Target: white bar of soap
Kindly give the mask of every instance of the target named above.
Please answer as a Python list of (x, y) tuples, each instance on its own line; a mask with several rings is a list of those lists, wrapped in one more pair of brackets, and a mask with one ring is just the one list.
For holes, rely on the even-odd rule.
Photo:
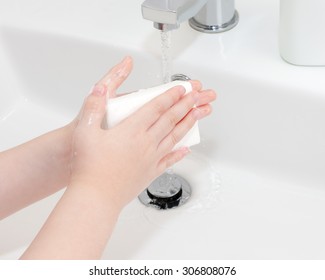
[[(107, 103), (107, 122), (108, 128), (114, 127), (116, 125), (136, 111), (145, 104), (174, 86), (180, 85), (184, 87), (186, 91), (186, 94), (192, 91), (192, 87), (190, 82), (182, 81), (175, 81), (170, 83), (146, 89), (139, 90), (139, 91), (128, 94), (123, 95), (115, 98), (109, 99)], [(200, 137), (198, 123), (197, 121), (193, 127), (174, 148), (175, 149), (182, 147), (189, 147), (194, 145), (200, 143)]]

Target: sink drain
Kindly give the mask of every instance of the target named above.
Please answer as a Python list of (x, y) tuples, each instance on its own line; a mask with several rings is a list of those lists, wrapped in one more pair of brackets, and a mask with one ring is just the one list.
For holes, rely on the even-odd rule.
[(191, 195), (191, 188), (189, 184), (185, 179), (178, 175), (168, 173), (164, 173), (151, 183), (149, 187), (139, 195), (139, 200), (145, 205), (149, 207), (153, 207), (160, 210), (165, 210), (181, 206), (187, 202)]
[(191, 78), (183, 74), (175, 74), (171, 76), (171, 81), (178, 81), (176, 80), (183, 81), (187, 81), (191, 80)]

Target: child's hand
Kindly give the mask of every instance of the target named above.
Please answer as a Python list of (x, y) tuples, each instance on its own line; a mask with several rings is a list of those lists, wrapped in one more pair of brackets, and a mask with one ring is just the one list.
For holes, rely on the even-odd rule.
[[(167, 168), (184, 157), (190, 151), (186, 148), (172, 152), (174, 146), (189, 130), (197, 120), (206, 116), (212, 111), (209, 102), (215, 99), (215, 93), (210, 90), (203, 91), (199, 82), (192, 82), (193, 92), (185, 96), (183, 87), (175, 87), (145, 105), (120, 124), (109, 130), (103, 130), (101, 126), (106, 110), (106, 91), (113, 97), (117, 88), (125, 79), (132, 69), (132, 62), (131, 58), (126, 58), (122, 63), (116, 66), (98, 83), (87, 98), (79, 115), (74, 122), (70, 124), (72, 145), (69, 151), (73, 154), (70, 164), (71, 173), (69, 186), (42, 228), (32, 243), (21, 258), (26, 259), (99, 259), (112, 232), (118, 216), (122, 208), (142, 191), (154, 178), (158, 176)], [(193, 109), (194, 104), (197, 108)]]
[[(184, 96), (185, 89), (180, 86), (173, 88), (151, 101), (114, 128), (107, 130), (102, 130), (101, 125), (106, 112), (106, 92), (114, 96), (116, 90), (130, 72), (132, 67), (132, 62), (131, 58), (126, 58), (123, 62), (115, 67), (93, 88), (92, 93), (88, 96), (80, 113), (73, 139), (73, 156), (71, 164), (71, 185), (81, 185), (97, 189), (110, 201), (121, 208), (136, 196), (167, 168), (182, 159), (190, 151), (186, 147), (175, 151), (171, 151), (176, 144), (189, 131), (196, 121), (208, 115), (212, 111), (209, 103), (215, 99), (215, 93), (211, 90), (202, 91), (200, 82), (191, 81), (193, 90), (190, 94)], [(194, 104), (198, 107), (193, 109)]]

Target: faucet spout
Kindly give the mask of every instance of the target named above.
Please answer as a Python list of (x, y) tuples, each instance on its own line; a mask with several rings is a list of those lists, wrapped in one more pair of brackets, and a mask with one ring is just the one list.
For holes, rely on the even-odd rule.
[(208, 1), (209, 0), (145, 0), (142, 5), (142, 12), (143, 18), (153, 21), (155, 27), (161, 30), (164, 29), (175, 29), (179, 27), (180, 23), (191, 18), (191, 17), (195, 16)]
[(143, 18), (150, 20), (154, 23), (154, 27), (161, 30), (170, 30), (178, 28), (183, 21), (189, 20), (191, 27), (199, 31), (207, 33), (216, 33), (228, 30), (234, 27), (238, 22), (238, 14), (235, 9), (235, 0), (145, 0), (142, 5), (142, 12)]

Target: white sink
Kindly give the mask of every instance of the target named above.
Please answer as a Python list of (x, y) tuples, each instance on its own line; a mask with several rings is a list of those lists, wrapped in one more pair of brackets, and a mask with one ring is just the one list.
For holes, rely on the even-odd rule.
[[(323, 222), (325, 210), (325, 68), (299, 68), (287, 64), (279, 57), (277, 47), (277, 4), (272, 0), (263, 0), (236, 1), (241, 23), (233, 30), (219, 35), (206, 35), (197, 33), (184, 24), (174, 34), (174, 71), (202, 81), (206, 87), (215, 88), (219, 95), (212, 116), (200, 123), (202, 141), (184, 161), (175, 166), (175, 171), (184, 176), (192, 185), (193, 195), (188, 203), (176, 210), (160, 211), (145, 207), (136, 199), (123, 211), (103, 257), (110, 259), (325, 259), (325, 226)], [(64, 0), (50, 4), (45, 1), (35, 1), (25, 9), (23, 0), (11, 1), (0, 0), (7, 8), (0, 24), (0, 151), (14, 146), (67, 123), (76, 115), (89, 88), (110, 67), (127, 54), (134, 56), (135, 71), (120, 91), (130, 91), (160, 83), (159, 68), (159, 33), (140, 17), (140, 1), (115, 0), (81, 1), (64, 5)], [(62, 193), (60, 192), (15, 214), (0, 222), (0, 259), (17, 259), (34, 237)], [(121, 14), (125, 20), (118, 26), (113, 23), (120, 22)]]

